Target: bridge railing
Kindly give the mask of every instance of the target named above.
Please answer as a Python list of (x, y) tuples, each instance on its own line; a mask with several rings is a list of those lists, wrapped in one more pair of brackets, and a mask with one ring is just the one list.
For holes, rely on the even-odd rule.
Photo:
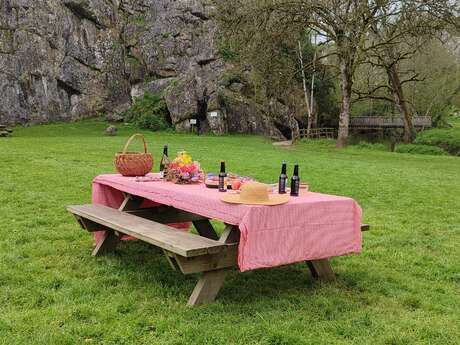
[[(399, 117), (365, 116), (360, 117), (350, 117), (350, 127), (379, 127), (383, 128), (388, 127), (400, 128), (404, 127), (404, 123), (403, 118)], [(413, 123), (415, 127), (432, 127), (432, 118), (429, 116), (419, 116), (413, 118)]]

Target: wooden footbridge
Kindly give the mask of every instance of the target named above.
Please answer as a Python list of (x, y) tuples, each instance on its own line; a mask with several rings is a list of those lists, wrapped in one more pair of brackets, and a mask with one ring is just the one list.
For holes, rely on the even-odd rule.
[[(359, 117), (351, 117), (350, 122), (350, 128), (355, 129), (374, 129), (397, 128), (404, 128), (404, 121), (402, 117), (364, 116)], [(429, 116), (419, 116), (412, 119), (414, 127), (419, 128), (430, 128), (432, 125), (432, 118)]]
[[(404, 128), (404, 122), (402, 117), (365, 116), (360, 117), (352, 117), (350, 120), (350, 131), (381, 131), (395, 129)], [(300, 138), (317, 139), (333, 139), (337, 137), (337, 128), (325, 127), (320, 128), (313, 128), (309, 130), (305, 129), (299, 129)], [(413, 117), (413, 123), (416, 130), (423, 130), (432, 127), (432, 118), (428, 116)]]

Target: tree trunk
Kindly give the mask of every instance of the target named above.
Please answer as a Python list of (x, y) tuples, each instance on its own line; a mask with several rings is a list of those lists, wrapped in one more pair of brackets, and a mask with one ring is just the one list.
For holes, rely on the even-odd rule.
[(339, 57), (340, 71), (341, 82), (342, 100), (341, 112), (339, 116), (339, 123), (338, 136), (337, 140), (336, 147), (341, 148), (346, 147), (349, 134), (349, 126), (351, 106), (351, 101), (353, 78), (351, 66), (348, 61), (341, 57)]
[(394, 101), (397, 109), (403, 117), (404, 127), (404, 133), (403, 140), (406, 144), (412, 142), (415, 138), (416, 134), (412, 119), (412, 114), (410, 110), (404, 97), (404, 92), (401, 83), (397, 67), (394, 63), (392, 66), (387, 68), (387, 72), (390, 84), (393, 94)]
[(291, 133), (292, 139), (291, 137), (292, 143), (295, 143), (300, 137), (300, 132), (299, 127), (297, 122), (294, 117), (291, 121)]
[[(302, 80), (304, 95), (305, 103), (307, 107), (307, 133), (309, 136), (312, 124), (312, 109), (313, 111), (312, 103), (310, 103), (309, 98), (307, 87), (306, 77), (305, 72), (303, 61), (303, 57), (301, 43), (302, 42), (298, 41), (298, 47), (299, 61), (301, 69)], [(312, 100), (313, 98), (313, 93), (312, 95)]]

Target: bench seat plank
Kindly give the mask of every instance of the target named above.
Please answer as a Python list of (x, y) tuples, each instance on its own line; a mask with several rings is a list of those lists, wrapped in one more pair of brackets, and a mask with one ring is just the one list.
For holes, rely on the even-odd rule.
[(72, 205), (67, 207), (68, 211), (83, 218), (102, 225), (106, 227), (141, 240), (177, 254), (186, 257), (193, 257), (202, 255), (218, 253), (228, 246), (223, 243), (176, 229), (172, 227), (142, 218), (101, 205), (93, 204), (87, 205)]

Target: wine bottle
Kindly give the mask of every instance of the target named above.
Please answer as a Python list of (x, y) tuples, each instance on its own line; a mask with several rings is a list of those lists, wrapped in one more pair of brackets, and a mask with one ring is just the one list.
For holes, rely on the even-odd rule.
[(279, 177), (279, 184), (278, 193), (281, 194), (285, 194), (286, 192), (286, 183), (287, 179), (286, 170), (286, 163), (287, 162), (283, 161), (282, 166), (281, 173)]
[(167, 169), (170, 162), (168, 156), (168, 147), (169, 146), (165, 145), (163, 151), (162, 160), (161, 158), (160, 165), (160, 177), (163, 178), (167, 175)]
[(299, 166), (296, 164), (294, 167), (294, 171), (291, 180), (291, 186), (290, 195), (293, 196), (299, 196), (300, 181), (299, 174)]
[(225, 162), (223, 161), (222, 160), (220, 165), (219, 182), (218, 184), (219, 192), (226, 192), (227, 190), (227, 178), (226, 180), (227, 175), (225, 171)]

